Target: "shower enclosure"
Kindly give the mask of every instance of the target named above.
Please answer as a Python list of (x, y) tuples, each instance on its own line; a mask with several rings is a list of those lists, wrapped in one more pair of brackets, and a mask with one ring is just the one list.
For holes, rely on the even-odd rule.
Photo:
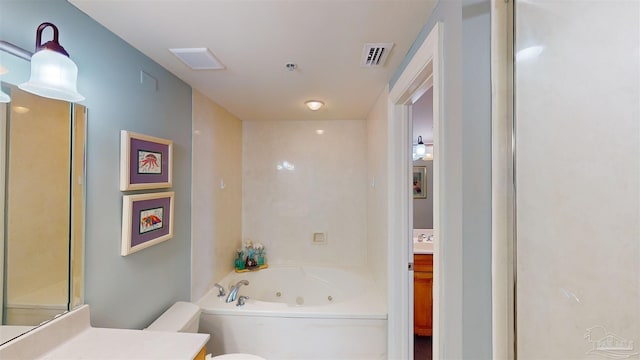
[(516, 299), (515, 351), (518, 359), (638, 358), (640, 351), (640, 1), (564, 1), (516, 0), (514, 4), (514, 56), (515, 223)]

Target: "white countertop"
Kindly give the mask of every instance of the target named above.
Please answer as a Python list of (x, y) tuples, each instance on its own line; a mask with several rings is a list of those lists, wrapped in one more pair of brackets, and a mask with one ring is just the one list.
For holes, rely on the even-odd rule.
[(63, 315), (13, 340), (0, 346), (0, 359), (150, 359), (177, 359), (192, 360), (206, 344), (211, 335), (201, 334), (101, 328), (90, 327), (89, 305), (84, 305)]
[(33, 326), (9, 325), (0, 325), (0, 344), (4, 343), (33, 329), (35, 327)]
[(166, 332), (134, 330), (99, 328), (89, 328), (67, 341), (61, 344), (38, 359), (178, 359), (193, 360), (208, 340), (209, 336), (205, 334), (197, 334)]
[(433, 242), (414, 242), (413, 245), (413, 253), (416, 254), (433, 254)]

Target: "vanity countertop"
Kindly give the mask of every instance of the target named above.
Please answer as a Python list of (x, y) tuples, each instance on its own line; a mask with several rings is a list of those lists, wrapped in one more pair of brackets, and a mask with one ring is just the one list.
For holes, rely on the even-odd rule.
[(414, 242), (413, 245), (413, 253), (416, 254), (433, 254), (433, 242)]
[(68, 341), (61, 344), (38, 359), (173, 359), (193, 360), (208, 340), (209, 336), (205, 334), (194, 334), (120, 329), (96, 328), (89, 328)]
[(8, 325), (0, 325), (0, 344), (4, 343), (12, 339), (17, 337), (22, 334), (35, 328), (32, 326)]
[(193, 360), (206, 344), (210, 336), (206, 334), (199, 334), (121, 329), (95, 328), (90, 326), (89, 309), (88, 304), (59, 317), (7, 343), (0, 346), (0, 359), (7, 359), (161, 359), (178, 359)]

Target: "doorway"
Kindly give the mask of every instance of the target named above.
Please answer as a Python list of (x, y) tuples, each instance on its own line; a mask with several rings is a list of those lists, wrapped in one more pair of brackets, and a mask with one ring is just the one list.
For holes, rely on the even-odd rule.
[[(439, 139), (441, 79), (440, 72), (442, 48), (442, 38), (441, 23), (436, 23), (391, 90), (389, 96), (390, 101), (389, 152), (389, 189), (393, 189), (389, 197), (389, 291), (388, 306), (389, 311), (388, 330), (388, 358), (414, 359), (414, 317), (413, 224), (413, 194), (412, 183), (413, 173), (412, 108), (421, 96), (431, 89), (433, 94), (433, 237), (433, 254), (432, 277), (433, 281), (432, 332), (432, 358), (439, 358), (439, 330), (440, 292), (439, 271), (440, 210), (439, 151)], [(398, 239), (403, 239), (399, 246)]]
[(412, 148), (412, 184), (413, 188), (412, 197), (412, 229), (413, 289), (413, 318), (414, 360), (432, 360), (433, 312), (433, 262), (434, 228), (433, 224), (434, 164), (433, 150), (434, 146), (433, 125), (433, 86), (425, 91), (411, 106)]

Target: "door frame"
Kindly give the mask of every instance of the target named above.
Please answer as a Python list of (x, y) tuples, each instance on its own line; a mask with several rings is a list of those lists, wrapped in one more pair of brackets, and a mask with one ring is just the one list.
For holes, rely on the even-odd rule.
[[(411, 149), (412, 145), (411, 106), (429, 87), (433, 86), (434, 158), (434, 183), (433, 187), (434, 203), (434, 240), (433, 291), (433, 358), (438, 360), (441, 347), (440, 337), (441, 319), (439, 313), (446, 308), (446, 303), (441, 302), (440, 260), (441, 218), (442, 205), (440, 201), (441, 182), (443, 158), (441, 154), (443, 137), (440, 130), (442, 103), (442, 70), (443, 42), (442, 23), (437, 22), (389, 92), (388, 137), (389, 182), (388, 193), (388, 313), (388, 359), (413, 359), (413, 271), (408, 269), (408, 264), (413, 262), (411, 245), (413, 221), (412, 216), (412, 190), (410, 181), (412, 173), (412, 164)], [(405, 239), (398, 244), (398, 239)]]
[(0, 327), (4, 322), (4, 299), (5, 277), (4, 279), (5, 257), (4, 251), (5, 245), (5, 228), (5, 188), (6, 154), (6, 133), (7, 109), (8, 105), (5, 103), (0, 103), (0, 137), (2, 140), (2, 146), (0, 146), (0, 228)]
[(502, 2), (492, 2), (491, 25), (492, 43), (491, 47), (492, 99), (492, 226), (492, 350), (494, 359), (515, 359), (517, 354), (516, 303), (516, 221), (515, 156), (514, 89), (514, 34), (514, 1)]

